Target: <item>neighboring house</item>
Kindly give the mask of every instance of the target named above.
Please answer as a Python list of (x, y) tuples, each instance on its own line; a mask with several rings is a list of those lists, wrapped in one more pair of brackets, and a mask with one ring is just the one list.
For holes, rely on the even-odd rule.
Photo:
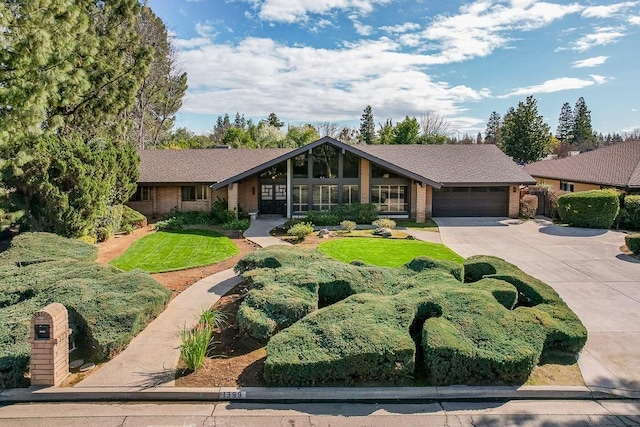
[(554, 188), (566, 191), (583, 191), (595, 189), (610, 188), (618, 189), (628, 193), (635, 193), (640, 192), (640, 141), (629, 141), (608, 146), (573, 156), (554, 160), (545, 160), (525, 165), (525, 171), (535, 178), (538, 184), (545, 184), (550, 185)]
[(531, 176), (493, 145), (365, 145), (351, 146), (327, 136), (303, 147), (295, 149), (205, 149), (183, 150), (145, 150), (141, 152), (140, 175), (137, 192), (129, 203), (131, 207), (151, 217), (163, 216), (171, 211), (208, 210), (216, 198), (226, 198), (230, 210), (241, 208), (244, 213), (279, 214), (288, 217), (298, 216), (309, 210), (328, 210), (340, 204), (374, 203), (382, 216), (401, 218), (415, 218), (419, 223), (432, 216), (519, 216), (519, 185), (536, 183)]

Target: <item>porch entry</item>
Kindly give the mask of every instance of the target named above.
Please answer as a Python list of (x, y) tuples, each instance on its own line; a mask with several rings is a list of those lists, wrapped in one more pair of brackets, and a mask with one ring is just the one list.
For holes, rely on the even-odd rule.
[(260, 186), (260, 207), (259, 209), (261, 214), (279, 214), (286, 215), (287, 191), (287, 185), (279, 183), (270, 183), (266, 184), (262, 183)]

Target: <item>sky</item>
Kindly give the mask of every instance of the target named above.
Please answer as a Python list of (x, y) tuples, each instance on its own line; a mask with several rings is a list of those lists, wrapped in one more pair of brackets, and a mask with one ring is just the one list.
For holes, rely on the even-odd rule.
[(449, 121), (451, 136), (482, 133), (493, 110), (501, 115), (532, 94), (538, 102), (538, 110), (554, 133), (562, 105), (567, 101), (573, 107), (580, 96), (585, 98), (595, 132), (629, 132), (640, 127), (640, 1), (582, 0), (578, 1), (488, 0), (468, 1), (442, 0), (148, 0), (148, 5), (164, 22), (172, 37), (178, 70), (187, 72), (189, 87), (174, 127), (186, 127), (197, 133), (211, 132), (218, 116), (229, 112), (232, 121), (237, 111), (257, 122), (274, 112), (289, 125), (329, 122), (357, 128), (365, 106), (371, 105), (376, 124), (435, 113)]

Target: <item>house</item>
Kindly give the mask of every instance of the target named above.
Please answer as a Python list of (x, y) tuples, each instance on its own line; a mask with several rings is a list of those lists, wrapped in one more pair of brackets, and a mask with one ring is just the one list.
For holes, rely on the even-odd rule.
[(536, 183), (531, 176), (493, 145), (434, 145), (352, 146), (326, 136), (298, 149), (207, 149), (185, 150), (145, 150), (140, 153), (140, 175), (137, 192), (129, 203), (131, 207), (151, 217), (163, 216), (174, 210), (208, 210), (217, 198), (227, 200), (229, 210), (241, 208), (244, 213), (279, 214), (288, 217), (298, 216), (309, 210), (328, 210), (340, 204), (374, 203), (382, 216), (400, 218), (415, 218), (419, 223), (432, 216), (519, 216), (519, 185)]
[(545, 160), (529, 164), (524, 167), (525, 171), (535, 178), (538, 184), (550, 185), (556, 189), (567, 191), (584, 191), (596, 189), (613, 188), (629, 193), (640, 193), (640, 140), (619, 143), (565, 158), (553, 160)]

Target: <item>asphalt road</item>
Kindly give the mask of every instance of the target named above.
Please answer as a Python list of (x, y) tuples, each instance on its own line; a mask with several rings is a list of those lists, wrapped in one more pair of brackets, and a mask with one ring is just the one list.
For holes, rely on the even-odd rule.
[(19, 404), (0, 407), (0, 426), (20, 427), (25, 426), (83, 426), (100, 427), (123, 426), (178, 426), (271, 427), (370, 426), (374, 427), (403, 426), (446, 426), (450, 427), (485, 426), (542, 426), (546, 427), (557, 426), (571, 427), (586, 426), (640, 426), (640, 400), (603, 400), (599, 401), (525, 401), (468, 403), (458, 402), (400, 404), (300, 404), (218, 403), (163, 403), (125, 404), (119, 403), (49, 404), (43, 403)]

